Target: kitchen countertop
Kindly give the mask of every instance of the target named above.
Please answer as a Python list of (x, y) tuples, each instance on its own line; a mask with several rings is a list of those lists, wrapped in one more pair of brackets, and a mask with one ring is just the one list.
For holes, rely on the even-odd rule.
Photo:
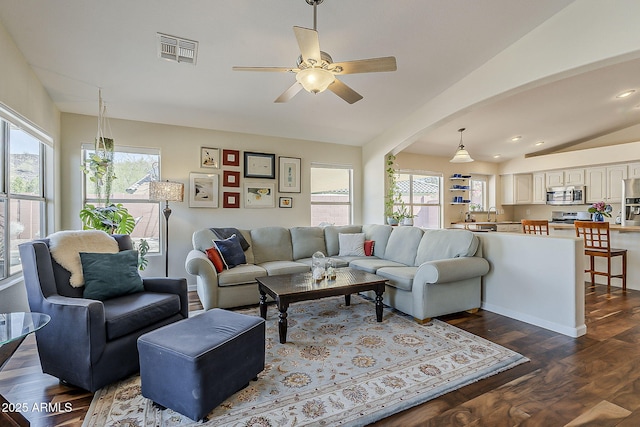
[[(619, 224), (610, 223), (610, 230), (620, 232), (640, 232), (640, 226), (623, 226)], [(574, 229), (574, 224), (567, 224), (549, 223), (549, 227), (553, 229), (559, 229), (557, 230), (568, 229)]]

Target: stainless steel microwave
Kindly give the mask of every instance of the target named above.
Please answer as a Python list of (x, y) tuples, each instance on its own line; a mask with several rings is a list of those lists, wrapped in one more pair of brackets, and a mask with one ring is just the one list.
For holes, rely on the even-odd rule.
[(585, 189), (581, 186), (569, 186), (565, 187), (551, 187), (547, 189), (546, 198), (546, 203), (550, 205), (580, 205), (585, 204)]

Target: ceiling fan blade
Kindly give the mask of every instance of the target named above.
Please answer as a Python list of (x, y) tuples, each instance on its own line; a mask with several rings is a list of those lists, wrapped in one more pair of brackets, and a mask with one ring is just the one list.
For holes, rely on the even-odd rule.
[(278, 97), (274, 102), (277, 103), (283, 103), (288, 101), (292, 98), (302, 89), (302, 85), (296, 81), (296, 82)]
[(273, 72), (297, 72), (298, 70), (297, 68), (277, 67), (243, 67), (235, 66), (231, 68), (235, 71), (250, 71)]
[(337, 95), (350, 104), (352, 104), (362, 99), (364, 97), (336, 78), (333, 83), (328, 86), (328, 89)]
[(294, 26), (294, 32), (299, 45), (300, 50), (303, 60), (307, 61), (311, 59), (317, 63), (321, 63), (321, 58), (318, 34), (315, 30)]
[(337, 74), (350, 74), (376, 72), (383, 72), (396, 71), (397, 69), (396, 58), (392, 56), (388, 57), (375, 58), (351, 61), (332, 63), (332, 67), (340, 66), (343, 70)]

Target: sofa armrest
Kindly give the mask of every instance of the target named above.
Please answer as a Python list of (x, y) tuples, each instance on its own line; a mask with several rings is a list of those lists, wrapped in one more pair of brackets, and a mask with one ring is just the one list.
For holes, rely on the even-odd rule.
[(218, 299), (218, 274), (213, 264), (203, 252), (193, 249), (188, 254), (185, 263), (185, 268), (188, 273), (196, 276), (197, 284), (197, 292), (205, 311), (218, 306), (217, 297)]
[[(43, 328), (36, 332), (38, 346), (46, 346), (49, 350), (43, 353), (50, 355), (60, 354), (59, 358), (55, 356), (51, 363), (58, 363), (63, 359), (72, 366), (87, 366), (98, 361), (104, 350), (106, 343), (106, 323), (103, 302), (95, 300), (53, 295), (43, 300), (42, 311), (51, 316), (51, 321)], [(74, 360), (78, 358), (84, 358), (88, 354), (91, 360)]]
[(426, 262), (420, 265), (414, 278), (413, 286), (420, 286), (424, 284), (447, 283), (482, 276), (486, 274), (489, 270), (489, 264), (486, 259), (479, 257), (460, 257)]
[(177, 294), (180, 299), (180, 313), (184, 318), (188, 318), (188, 311), (189, 307), (187, 282), (185, 278), (173, 278), (155, 277), (153, 278), (143, 278), (143, 283), (145, 291), (161, 293)]

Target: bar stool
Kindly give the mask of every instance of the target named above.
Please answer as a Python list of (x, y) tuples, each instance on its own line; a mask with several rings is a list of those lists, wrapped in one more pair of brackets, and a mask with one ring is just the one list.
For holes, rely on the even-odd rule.
[(521, 222), (525, 234), (536, 234), (545, 235), (543, 234), (549, 235), (548, 220), (530, 220), (523, 219)]
[[(590, 273), (592, 287), (594, 284), (595, 275), (607, 276), (607, 285), (610, 289), (611, 282), (611, 278), (622, 278), (622, 289), (626, 290), (627, 249), (615, 249), (610, 247), (610, 231), (608, 222), (575, 221), (574, 225), (577, 237), (583, 237), (584, 243), (585, 253), (590, 259), (590, 268), (584, 271)], [(611, 257), (622, 256), (622, 273), (615, 275), (611, 274)], [(602, 257), (607, 258), (607, 272), (595, 270), (595, 257)]]

